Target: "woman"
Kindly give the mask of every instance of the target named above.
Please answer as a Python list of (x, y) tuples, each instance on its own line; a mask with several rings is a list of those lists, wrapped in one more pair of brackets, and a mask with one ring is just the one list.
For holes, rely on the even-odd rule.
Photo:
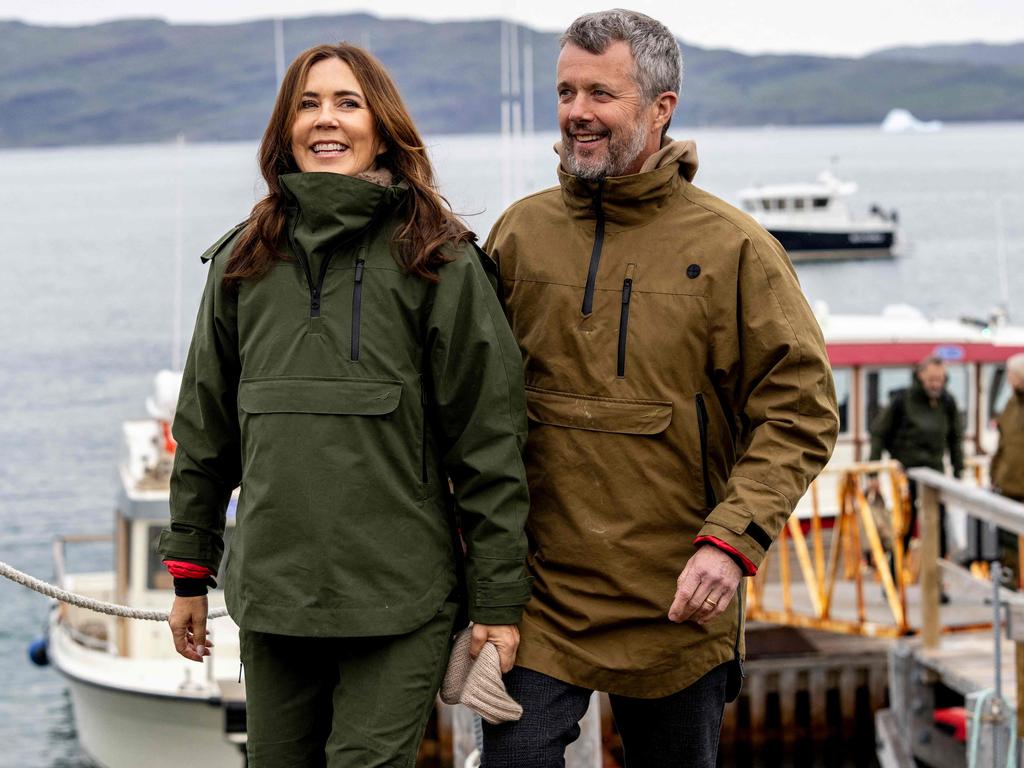
[[(474, 646), (494, 641), (510, 669), (519, 637), (515, 627), (529, 594), (523, 530), (528, 503), (521, 457), (526, 426), (520, 356), (471, 235), (439, 197), (423, 144), (389, 75), (371, 55), (350, 45), (309, 48), (293, 62), (285, 76), (259, 154), (268, 192), (248, 218), (203, 255), (210, 271), (184, 374), (173, 433), (178, 444), (171, 486), (171, 522), (159, 545), (177, 588), (170, 621), (178, 653), (198, 662), (208, 653), (206, 589), (221, 563), (226, 507), (233, 489), (241, 484), (236, 523), (224, 574), (228, 610), (240, 629), (241, 656), (246, 671), (249, 760), (255, 766), (411, 766), (444, 669), (459, 614), (474, 621)], [(466, 541), (465, 563), (456, 525)]]

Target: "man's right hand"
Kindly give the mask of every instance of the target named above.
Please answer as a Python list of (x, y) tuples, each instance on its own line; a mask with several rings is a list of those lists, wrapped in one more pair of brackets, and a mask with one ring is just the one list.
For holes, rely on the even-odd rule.
[(209, 655), (213, 643), (207, 636), (206, 624), (208, 612), (208, 600), (207, 596), (185, 597), (175, 596), (168, 622), (170, 626), (176, 651), (185, 658), (201, 663), (204, 656)]

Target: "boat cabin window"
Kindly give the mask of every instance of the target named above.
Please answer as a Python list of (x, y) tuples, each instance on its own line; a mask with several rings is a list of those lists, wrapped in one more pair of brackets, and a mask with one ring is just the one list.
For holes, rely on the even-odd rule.
[(894, 393), (911, 385), (912, 369), (908, 366), (894, 366), (884, 368), (868, 369), (865, 374), (865, 384), (866, 402), (864, 430), (870, 433), (871, 426), (882, 409), (889, 404)]
[(814, 208), (824, 208), (828, 206), (829, 199), (826, 197), (817, 197), (812, 199), (812, 203)]
[(849, 416), (849, 408), (852, 385), (852, 372), (850, 368), (834, 368), (833, 375), (838, 405), (840, 424), (840, 434), (845, 434), (850, 431)]
[[(157, 550), (161, 532), (165, 528), (163, 524), (148, 526), (147, 588), (151, 590), (173, 589), (173, 580), (163, 564), (161, 555)], [(235, 526), (230, 525), (225, 529), (224, 540), (225, 548), (219, 572), (223, 573)], [(222, 588), (219, 582), (217, 589)]]
[(986, 415), (986, 420), (991, 421), (997, 418), (1002, 412), (1010, 398), (1010, 387), (1007, 379), (1005, 365), (998, 364), (985, 366), (986, 380), (988, 384), (988, 391)]
[(800, 210), (804, 209), (805, 204), (805, 200), (802, 198), (796, 198), (793, 202), (793, 206), (796, 210)]
[(776, 209), (780, 210), (784, 210), (786, 207), (786, 199), (777, 199), (775, 202)]

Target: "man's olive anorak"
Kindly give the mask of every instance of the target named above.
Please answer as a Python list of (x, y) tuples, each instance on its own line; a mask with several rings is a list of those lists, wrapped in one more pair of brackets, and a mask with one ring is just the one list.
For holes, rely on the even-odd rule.
[(809, 483), (829, 458), (838, 429), (834, 390), (821, 332), (802, 294), (790, 262), (779, 244), (749, 217), (689, 183), (697, 169), (693, 145), (679, 142), (665, 146), (639, 174), (590, 182), (560, 171), (561, 185), (518, 201), (496, 223), (485, 247), (500, 266), (509, 320), (525, 359), (529, 432), (526, 457), (532, 504), (528, 524), (535, 595), (524, 613), (518, 664), (568, 682), (625, 696), (655, 698), (681, 690), (735, 654), (740, 620), (736, 601), (709, 625), (668, 620), (678, 576), (703, 536), (717, 539), (757, 566)]
[[(235, 298), (220, 286), (238, 227), (203, 255), (212, 262), (184, 375), (173, 432), (178, 445), (171, 485), (172, 524), (159, 543), (163, 558), (201, 564), (216, 572), (222, 558), (225, 515), (232, 489), (241, 484), (236, 525), (224, 573), (228, 611), (239, 626), (253, 631), (306, 636), (358, 636), (400, 634), (416, 629), (438, 612), (456, 585), (461, 554), (454, 528), (459, 525), (466, 542), (465, 571), (470, 619), (484, 623), (516, 623), (529, 596), (523, 528), (529, 506), (521, 456), (525, 427), (521, 359), (484, 265), (472, 246), (461, 247), (440, 270), (437, 284), (406, 274), (393, 257), (392, 236), (403, 215), (404, 183), (386, 187), (340, 174), (306, 173), (281, 176), (287, 203), (286, 255), (262, 279), (243, 281)], [(322, 290), (310, 290), (303, 258), (315, 287), (325, 266)]]

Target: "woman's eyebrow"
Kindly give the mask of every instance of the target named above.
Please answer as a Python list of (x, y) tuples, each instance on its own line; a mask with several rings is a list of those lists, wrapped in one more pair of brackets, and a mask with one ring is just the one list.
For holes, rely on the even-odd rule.
[[(347, 96), (355, 96), (360, 98), (364, 98), (360, 92), (351, 90), (340, 90), (333, 93), (334, 97)], [(304, 97), (320, 97), (319, 93), (311, 91), (306, 91), (301, 95)]]

